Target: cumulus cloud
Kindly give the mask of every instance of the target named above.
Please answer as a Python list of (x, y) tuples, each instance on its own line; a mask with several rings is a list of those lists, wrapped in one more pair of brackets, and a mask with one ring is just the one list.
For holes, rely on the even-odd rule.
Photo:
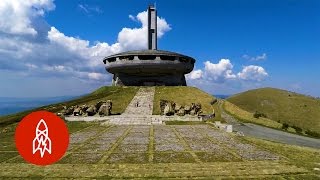
[(268, 74), (263, 67), (254, 65), (244, 66), (242, 70), (240, 72), (236, 73), (233, 72), (233, 65), (229, 59), (221, 59), (218, 63), (214, 63), (210, 61), (208, 61), (204, 62), (204, 69), (197, 69), (186, 75), (187, 80), (191, 82), (194, 80), (201, 80), (208, 84), (212, 83), (217, 84), (223, 84), (223, 83), (237, 80), (238, 81), (247, 81), (258, 82), (262, 81), (269, 76), (268, 75)]
[(233, 66), (229, 59), (222, 59), (216, 64), (215, 64), (209, 61), (207, 61), (204, 63), (205, 67), (205, 75), (207, 79), (212, 81), (219, 82), (223, 82), (226, 80), (231, 79), (235, 79), (236, 77), (236, 75), (232, 72)]
[[(147, 35), (146, 37), (147, 32), (148, 20), (148, 16), (147, 11), (144, 11), (137, 14), (139, 15), (135, 16), (129, 15), (129, 18), (134, 21), (137, 21), (142, 24), (142, 27), (138, 28), (124, 28), (119, 32), (118, 37), (118, 41), (121, 45), (121, 48), (125, 50), (132, 49), (145, 49), (147, 46)], [(171, 28), (164, 18), (157, 17), (157, 34), (158, 38), (161, 38), (167, 31), (171, 30)]]
[(244, 66), (242, 70), (242, 71), (237, 74), (238, 77), (243, 80), (256, 81), (261, 81), (265, 79), (268, 75), (268, 74), (263, 67), (259, 66), (251, 65), (247, 66)]
[(257, 61), (266, 60), (267, 59), (267, 55), (268, 54), (264, 53), (263, 54), (255, 56), (255, 57), (250, 56), (246, 54), (242, 56), (243, 58), (249, 60), (253, 61)]
[(189, 80), (194, 80), (201, 79), (203, 76), (203, 71), (199, 69), (198, 70), (194, 70), (190, 73), (186, 75), (186, 79)]
[[(34, 0), (30, 1), (20, 0), (15, 1), (7, 0), (1, 0), (0, 5), (0, 69), (8, 71), (18, 72), (22, 72), (26, 75), (41, 77), (57, 77), (62, 78), (67, 76), (90, 82), (102, 82), (111, 81), (111, 76), (106, 73), (101, 60), (106, 56), (123, 51), (145, 49), (147, 48), (147, 11), (141, 12), (131, 18), (140, 23), (142, 26), (135, 28), (123, 28), (118, 35), (117, 42), (110, 44), (106, 42), (99, 42), (91, 43), (87, 40), (67, 35), (60, 31), (55, 27), (48, 24), (43, 17), (45, 13), (54, 9), (55, 7), (53, 0)], [(164, 18), (158, 17), (158, 38), (171, 29), (169, 25)], [(83, 11), (94, 11), (93, 7), (81, 3), (79, 6)]]
[(4, 33), (12, 34), (25, 35), (36, 35), (37, 33), (36, 29), (33, 26), (33, 19), (39, 16), (43, 16), (45, 11), (53, 10), (55, 7), (52, 0), (34, 0), (30, 1), (26, 0), (1, 0), (0, 5), (0, 31)]

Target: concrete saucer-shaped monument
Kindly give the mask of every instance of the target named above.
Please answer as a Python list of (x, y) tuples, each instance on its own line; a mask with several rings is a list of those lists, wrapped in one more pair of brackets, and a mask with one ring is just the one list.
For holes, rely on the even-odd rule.
[(160, 50), (157, 50), (157, 15), (156, 10), (153, 6), (149, 6), (148, 11), (148, 50), (130, 51), (112, 55), (104, 58), (103, 61), (108, 72), (113, 74), (113, 78), (112, 85), (117, 86), (155, 86), (159, 85), (172, 86), (186, 86), (185, 74), (190, 73), (194, 67), (195, 59), (178, 53)]

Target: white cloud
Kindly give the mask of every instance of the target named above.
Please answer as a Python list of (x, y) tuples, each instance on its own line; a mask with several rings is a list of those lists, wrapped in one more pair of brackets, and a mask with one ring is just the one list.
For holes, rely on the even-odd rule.
[[(144, 11), (139, 13), (136, 17), (129, 15), (129, 17), (131, 20), (140, 22), (143, 26), (139, 28), (124, 28), (119, 32), (118, 37), (118, 42), (120, 43), (122, 51), (123, 50), (142, 49), (146, 49), (147, 47), (147, 26), (148, 22), (147, 11)], [(161, 38), (164, 34), (166, 32), (170, 30), (171, 28), (164, 18), (157, 17), (157, 34), (158, 38)]]
[(244, 66), (241, 72), (240, 71), (237, 75), (239, 79), (253, 81), (261, 81), (265, 79), (268, 75), (268, 74), (263, 67), (259, 66), (251, 65), (247, 66)]
[(102, 80), (100, 79), (104, 78), (105, 74), (92, 72), (93, 73), (89, 73), (88, 75), (89, 79), (98, 80)]
[(56, 43), (56, 44), (68, 49), (71, 51), (78, 51), (79, 53), (83, 53), (80, 51), (82, 50), (89, 46), (89, 41), (79, 39), (79, 38), (70, 37), (66, 36), (62, 33), (58, 31), (55, 27), (51, 27), (51, 29), (48, 33), (48, 38), (51, 42)]
[(40, 16), (43, 16), (45, 11), (53, 10), (55, 7), (52, 0), (0, 0), (0, 31), (4, 33), (12, 34), (25, 35), (36, 35), (37, 33), (36, 29), (32, 26), (32, 20)]
[[(207, 61), (204, 63), (204, 67), (193, 71), (186, 76), (187, 84), (190, 86), (195, 86), (212, 94), (220, 94), (225, 95), (232, 94), (248, 90), (250, 89), (263, 87), (263, 81), (268, 77), (268, 73), (264, 69), (263, 67), (252, 65), (243, 67), (240, 72), (236, 73), (234, 69), (234, 65), (232, 63), (229, 59), (222, 59), (217, 63)], [(190, 78), (192, 74), (194, 78)]]
[(84, 5), (80, 4), (77, 6), (86, 13), (89, 13), (89, 11)]
[(128, 19), (131, 19), (133, 21), (137, 21), (135, 17), (136, 16), (134, 16), (130, 14), (128, 17), (130, 18)]
[(199, 69), (198, 70), (194, 70), (190, 73), (186, 75), (186, 79), (189, 80), (194, 80), (201, 79), (203, 76), (203, 71)]
[(252, 57), (246, 54), (242, 56), (243, 58), (249, 60), (253, 61), (257, 61), (266, 60), (267, 59), (267, 55), (268, 54), (264, 53), (263, 54), (255, 56), (256, 57)]
[(78, 8), (84, 12), (84, 13), (88, 14), (97, 13), (101, 13), (103, 12), (99, 6), (94, 6), (86, 4), (78, 4)]
[(205, 67), (205, 75), (207, 79), (212, 81), (219, 82), (223, 82), (228, 79), (235, 79), (236, 77), (236, 75), (232, 73), (233, 66), (229, 59), (222, 59), (216, 64), (212, 63), (209, 61), (207, 61), (204, 63)]
[(189, 82), (187, 83), (203, 87), (211, 86), (216, 88), (221, 87), (225, 88), (229, 86), (236, 88), (242, 88), (245, 86), (257, 85), (255, 83), (261, 82), (267, 78), (268, 74), (263, 67), (254, 65), (244, 66), (242, 70), (238, 73), (234, 73), (233, 70), (234, 66), (229, 59), (221, 59), (218, 63), (214, 63), (209, 61), (204, 62), (204, 68), (195, 70), (190, 73), (186, 75), (186, 80)]
[[(105, 71), (102, 59), (106, 56), (123, 51), (145, 49), (147, 48), (147, 12), (143, 11), (136, 16), (132, 16), (134, 20), (141, 23), (141, 27), (135, 28), (123, 28), (118, 35), (118, 41), (113, 44), (96, 41), (93, 45), (87, 40), (67, 35), (60, 31), (55, 27), (47, 24), (43, 17), (44, 13), (55, 8), (52, 0), (35, 0), (29, 1), (21, 0), (17, 1), (5, 0), (0, 0), (0, 33), (0, 62), (0, 69), (15, 72), (21, 72), (26, 76), (47, 77), (57, 77), (63, 79), (64, 77), (75, 78), (82, 81), (106, 83), (106, 81), (111, 81), (111, 75)], [(161, 37), (163, 34), (171, 29), (165, 19), (158, 17), (158, 37)], [(78, 6), (84, 11), (92, 11), (99, 9), (81, 4)]]
[(38, 68), (38, 66), (33, 64), (27, 63), (25, 64), (27, 68), (28, 67), (30, 69), (34, 69)]

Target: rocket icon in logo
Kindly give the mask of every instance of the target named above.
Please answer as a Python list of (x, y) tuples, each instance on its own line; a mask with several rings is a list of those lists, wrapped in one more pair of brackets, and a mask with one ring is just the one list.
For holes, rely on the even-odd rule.
[(46, 151), (50, 154), (51, 154), (51, 141), (48, 134), (49, 130), (47, 125), (43, 119), (41, 119), (37, 125), (36, 130), (35, 137), (33, 140), (33, 154), (35, 154), (38, 150), (40, 153), (42, 159)]

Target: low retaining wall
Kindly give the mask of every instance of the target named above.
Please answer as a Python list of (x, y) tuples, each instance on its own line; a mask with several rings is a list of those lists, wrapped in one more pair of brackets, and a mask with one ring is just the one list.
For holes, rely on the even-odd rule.
[(202, 121), (202, 117), (194, 116), (187, 116), (189, 115), (183, 116), (170, 116), (150, 115), (115, 115), (113, 116), (106, 116), (102, 117), (96, 116), (89, 116), (85, 117), (77, 116), (73, 116), (65, 117), (64, 119), (68, 121), (88, 121), (86, 122), (95, 121), (107, 121), (103, 124), (142, 124), (147, 125), (158, 124), (162, 124), (166, 121)]

